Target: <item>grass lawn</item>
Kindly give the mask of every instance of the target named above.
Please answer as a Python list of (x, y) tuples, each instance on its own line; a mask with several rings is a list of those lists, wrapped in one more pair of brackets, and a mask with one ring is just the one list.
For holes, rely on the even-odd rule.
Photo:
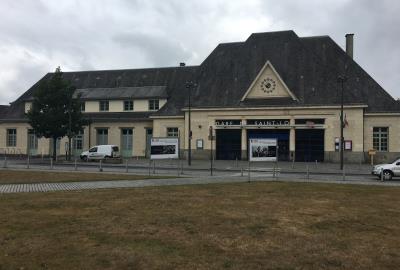
[(133, 175), (126, 174), (106, 173), (86, 173), (81, 171), (75, 172), (56, 172), (25, 170), (6, 170), (0, 169), (0, 184), (23, 183), (34, 183), (57, 182), (72, 182), (81, 181), (116, 180), (131, 180), (146, 179), (165, 178), (169, 178), (172, 176), (155, 176)]
[(0, 269), (398, 269), (400, 264), (400, 189), (392, 187), (272, 182), (268, 183), (257, 183), (162, 187), (74, 192), (8, 194), (0, 196)]

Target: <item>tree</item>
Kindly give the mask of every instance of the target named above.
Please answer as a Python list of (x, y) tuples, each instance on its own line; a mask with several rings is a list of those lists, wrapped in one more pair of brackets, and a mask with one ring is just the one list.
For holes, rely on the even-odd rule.
[[(31, 109), (27, 114), (29, 121), (29, 123), (34, 130), (38, 137), (52, 138), (53, 142), (53, 151), (52, 156), (54, 161), (56, 158), (57, 139), (67, 135), (69, 139), (69, 144), (70, 145), (71, 139), (77, 132), (81, 131), (86, 123), (80, 109), (81, 107), (80, 96), (74, 96), (76, 88), (70, 84), (70, 82), (64, 79), (60, 67), (58, 67), (52, 75), (50, 79), (42, 81), (33, 95), (33, 101)], [(70, 157), (71, 147), (69, 146), (69, 155)]]

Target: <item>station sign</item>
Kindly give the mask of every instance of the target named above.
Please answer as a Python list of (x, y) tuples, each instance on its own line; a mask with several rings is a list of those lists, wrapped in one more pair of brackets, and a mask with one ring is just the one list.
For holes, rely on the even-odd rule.
[(257, 138), (253, 139), (249, 139), (249, 160), (252, 161), (277, 161), (277, 139)]
[(252, 126), (259, 126), (264, 127), (275, 126), (273, 127), (280, 126), (290, 126), (290, 120), (288, 119), (248, 119), (247, 121), (247, 125)]
[(241, 126), (241, 120), (239, 119), (228, 119), (224, 120), (215, 120), (215, 126), (219, 127), (234, 126)]
[(179, 138), (159, 138), (153, 137), (155, 138), (151, 138), (151, 144), (150, 153), (151, 159), (178, 159), (179, 157)]

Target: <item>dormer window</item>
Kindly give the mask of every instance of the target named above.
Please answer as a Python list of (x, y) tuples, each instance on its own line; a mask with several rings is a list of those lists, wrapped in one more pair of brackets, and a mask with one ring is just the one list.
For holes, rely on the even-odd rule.
[(125, 100), (124, 103), (124, 111), (133, 111), (134, 109), (134, 105), (133, 100)]
[(153, 99), (149, 100), (149, 109), (150, 111), (154, 111), (159, 110), (159, 100), (157, 99)]
[(99, 111), (109, 111), (109, 101), (105, 100), (101, 101), (99, 103)]

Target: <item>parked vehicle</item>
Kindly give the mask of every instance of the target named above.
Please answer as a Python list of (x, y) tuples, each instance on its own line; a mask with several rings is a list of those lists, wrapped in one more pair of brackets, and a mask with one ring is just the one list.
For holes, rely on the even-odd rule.
[(383, 173), (383, 176), (384, 180), (390, 180), (395, 176), (400, 176), (400, 158), (397, 158), (397, 159), (390, 163), (386, 164), (381, 164), (374, 166), (372, 171), (371, 174), (374, 175), (378, 176), (378, 178), (381, 178), (381, 174)]
[(80, 158), (85, 161), (90, 160), (97, 160), (109, 158), (119, 158), (120, 156), (119, 147), (115, 145), (98, 145), (91, 148), (87, 151), (85, 151), (80, 154)]

